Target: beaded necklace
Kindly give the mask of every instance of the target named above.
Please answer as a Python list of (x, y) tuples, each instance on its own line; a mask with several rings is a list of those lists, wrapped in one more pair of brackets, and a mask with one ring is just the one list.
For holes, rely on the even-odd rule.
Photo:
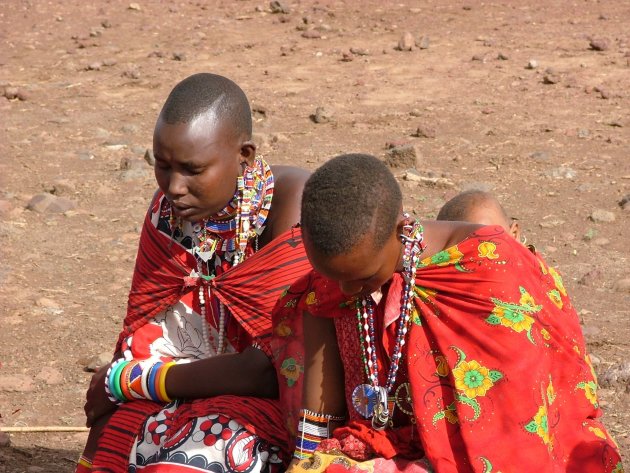
[[(207, 316), (207, 303), (210, 298), (207, 283), (217, 275), (217, 268), (232, 267), (238, 265), (246, 258), (248, 245), (252, 242), (254, 252), (258, 250), (258, 237), (264, 230), (273, 195), (274, 183), (273, 175), (269, 166), (261, 157), (257, 157), (253, 166), (247, 166), (237, 180), (237, 186), (234, 196), (225, 208), (210, 217), (192, 225), (193, 232), (199, 243), (190, 250), (197, 260), (197, 268), (191, 272), (191, 277), (200, 279), (199, 292), (200, 313), (203, 325), (203, 337), (205, 348), (205, 353), (210, 354), (212, 350), (209, 322)], [(218, 339), (214, 350), (216, 354), (224, 353), (226, 336), (226, 309), (223, 303), (218, 302), (219, 317), (216, 323), (218, 331)], [(170, 228), (174, 228), (172, 218)]]
[(400, 235), (404, 244), (403, 263), (405, 284), (401, 296), (401, 307), (396, 329), (396, 337), (389, 370), (384, 387), (379, 385), (379, 372), (376, 351), (376, 335), (374, 316), (374, 306), (371, 296), (365, 297), (357, 301), (357, 320), (362, 352), (362, 358), (368, 382), (356, 386), (352, 395), (352, 401), (355, 408), (363, 417), (372, 419), (372, 426), (377, 430), (382, 430), (388, 425), (393, 414), (388, 402), (388, 398), (394, 386), (409, 326), (410, 316), (412, 307), (416, 272), (420, 254), (424, 251), (426, 246), (423, 241), (423, 227), (417, 222), (410, 224), (408, 215), (404, 215), (407, 219), (404, 228), (404, 233)]

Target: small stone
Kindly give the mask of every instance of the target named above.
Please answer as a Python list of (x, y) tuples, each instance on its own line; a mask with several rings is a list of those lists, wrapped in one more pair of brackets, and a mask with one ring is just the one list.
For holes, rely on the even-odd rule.
[(540, 162), (548, 162), (550, 159), (550, 155), (548, 152), (542, 151), (537, 151), (530, 154), (529, 157), (535, 161)]
[(111, 362), (112, 358), (111, 352), (103, 352), (96, 355), (94, 355), (86, 359), (79, 360), (79, 364), (83, 366), (85, 371), (90, 372), (94, 372), (98, 371), (101, 367), (105, 366)]
[(546, 84), (556, 84), (561, 81), (560, 80), (560, 75), (553, 69), (552, 68), (548, 68), (545, 72), (545, 73), (543, 77), (543, 83)]
[(577, 136), (578, 138), (583, 139), (588, 138), (590, 135), (590, 131), (587, 129), (585, 129), (581, 128), (583, 129), (578, 129)]
[(471, 59), (472, 61), (485, 63), (486, 61), (486, 54), (484, 53), (480, 53), (473, 55)]
[(584, 336), (584, 337), (589, 338), (593, 337), (601, 332), (601, 331), (598, 327), (587, 325), (589, 326), (582, 326), (582, 332)]
[(4, 432), (0, 432), (0, 448), (10, 447), (11, 443), (11, 439), (9, 433)]
[(106, 29), (111, 28), (111, 22), (107, 19), (106, 19), (101, 22), (101, 26)]
[(607, 388), (614, 387), (618, 385), (621, 385), (625, 387), (630, 383), (630, 362), (626, 361), (620, 363), (616, 363), (606, 369), (602, 370), (598, 375), (598, 382), (601, 387)]
[(396, 49), (400, 51), (412, 51), (414, 47), (415, 43), (415, 39), (413, 35), (409, 32), (405, 32), (401, 37), (398, 42)]
[(509, 56), (502, 52), (499, 52), (497, 56), (497, 59), (500, 60), (509, 60)]
[(40, 372), (36, 377), (36, 381), (37, 380), (43, 381), (46, 385), (58, 385), (63, 383), (63, 374), (58, 369), (51, 367), (43, 367)]
[(130, 3), (128, 7), (129, 10), (138, 11), (142, 10), (141, 9), (140, 5), (137, 3)]
[(107, 67), (109, 67), (113, 66), (117, 64), (117, 60), (112, 58), (107, 59), (103, 60), (103, 65)]
[(155, 158), (152, 149), (148, 148), (145, 150), (143, 158), (150, 166), (155, 166)]
[(187, 56), (185, 52), (173, 52), (172, 57), (173, 60), (178, 61), (185, 61), (187, 58)]
[(593, 244), (602, 247), (606, 246), (610, 244), (610, 240), (608, 238), (602, 237), (598, 237), (600, 238), (596, 238), (593, 240)]
[(59, 179), (54, 181), (50, 188), (49, 192), (57, 196), (74, 194), (76, 192), (76, 188), (75, 184), (71, 181), (67, 179)]
[(590, 361), (592, 366), (596, 367), (602, 364), (602, 359), (598, 356), (593, 354), (589, 354)]
[(403, 177), (405, 180), (415, 182), (420, 182), (422, 181), (422, 177), (418, 171), (414, 169), (411, 169), (407, 171)]
[(95, 61), (97, 62), (90, 63), (87, 67), (86, 65), (86, 70), (91, 70), (96, 71), (100, 70), (103, 64), (101, 62)]
[(121, 172), (119, 176), (121, 180), (126, 182), (138, 180), (142, 180), (148, 177), (150, 173), (146, 169), (138, 168), (134, 168), (132, 169), (128, 169)]
[(595, 88), (594, 86), (594, 91), (599, 93), (602, 99), (607, 99), (611, 98), (611, 94), (609, 90), (602, 86), (596, 86)]
[(590, 49), (597, 51), (605, 51), (609, 49), (609, 41), (603, 38), (595, 38), (590, 41), (589, 45)]
[(528, 69), (532, 70), (538, 68), (539, 64), (537, 63), (539, 62), (534, 59), (530, 59), (532, 60), (529, 60), (527, 66), (526, 64), (526, 69)]
[(120, 161), (119, 168), (122, 171), (134, 169), (145, 169), (148, 162), (146, 159), (140, 159), (136, 157), (128, 156), (123, 156)]
[(623, 293), (630, 294), (630, 278), (626, 278), (618, 280), (613, 284), (613, 289), (614, 291)]
[(18, 97), (19, 89), (16, 87), (5, 87), (4, 91), (4, 95), (8, 100), (12, 100), (17, 98)]
[(335, 112), (334, 110), (327, 107), (320, 106), (316, 108), (315, 113), (310, 117), (314, 122), (319, 124), (328, 123), (333, 119)]
[(352, 54), (351, 53), (343, 52), (342, 55), (341, 61), (346, 62), (350, 62), (354, 60), (354, 58)]
[(435, 138), (436, 136), (436, 132), (435, 128), (432, 127), (427, 125), (420, 125), (412, 135), (413, 136), (423, 138)]
[(7, 215), (13, 210), (13, 206), (11, 204), (8, 200), (0, 199), (0, 216)]
[(21, 374), (15, 375), (0, 375), (0, 392), (30, 392), (34, 390), (35, 386), (31, 377)]
[(589, 219), (594, 222), (601, 223), (610, 223), (615, 221), (615, 214), (609, 211), (601, 209), (596, 209), (590, 214)]
[(580, 277), (577, 282), (578, 284), (588, 286), (593, 286), (597, 284), (597, 283), (601, 284), (602, 280), (602, 274), (601, 270), (597, 268), (593, 268)]
[(416, 46), (420, 49), (428, 49), (430, 46), (430, 37), (425, 35), (415, 42)]
[(276, 14), (286, 14), (290, 13), (290, 10), (288, 6), (286, 6), (283, 2), (276, 0), (272, 0), (269, 5), (270, 7), (271, 13)]
[(41, 297), (36, 300), (36, 304), (38, 307), (45, 308), (59, 309), (60, 305), (55, 301), (49, 298), (43, 297)]
[(121, 131), (124, 133), (129, 134), (133, 134), (138, 133), (139, 129), (138, 125), (132, 124), (126, 124), (121, 127)]
[(415, 146), (411, 145), (403, 145), (405, 146), (396, 147), (391, 149), (386, 152), (385, 162), (390, 168), (399, 169), (418, 168), (420, 156)]
[(308, 30), (303, 32), (301, 36), (307, 39), (320, 39), (322, 36), (320, 32), (316, 30)]
[(64, 197), (58, 197), (48, 193), (42, 193), (33, 196), (26, 206), (27, 209), (40, 213), (62, 213), (76, 208), (77, 204), (73, 201)]
[(618, 204), (623, 210), (630, 210), (630, 194), (627, 194), (623, 197), (622, 197)]
[(560, 167), (549, 170), (544, 174), (549, 177), (557, 179), (573, 179), (577, 176), (577, 172), (573, 168), (566, 166), (560, 166)]
[(370, 54), (368, 49), (362, 48), (352, 47), (348, 50), (353, 54), (359, 56), (366, 56)]

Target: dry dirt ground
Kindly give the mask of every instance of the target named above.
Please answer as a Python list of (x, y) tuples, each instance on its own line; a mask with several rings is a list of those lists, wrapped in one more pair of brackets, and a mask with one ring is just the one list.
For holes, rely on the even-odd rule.
[[(480, 187), (494, 191), (513, 217), (519, 218), (527, 236), (563, 274), (578, 311), (602, 381), (601, 395), (606, 424), (619, 443), (627, 463), (630, 456), (630, 351), (629, 226), (630, 204), (622, 205), (630, 190), (630, 2), (617, 0), (521, 1), (432, 0), (419, 2), (369, 1), (284, 1), (288, 13), (272, 13), (268, 1), (192, 1), (64, 0), (37, 1), (5, 0), (0, 7), (0, 112), (0, 297), (0, 427), (81, 426), (84, 422), (82, 404), (90, 374), (83, 370), (87, 358), (111, 350), (123, 319), (141, 222), (155, 185), (150, 166), (143, 161), (157, 114), (171, 87), (189, 74), (207, 70), (231, 77), (246, 91), (254, 107), (256, 141), (269, 161), (313, 168), (339, 152), (362, 151), (385, 157), (388, 146), (409, 144), (405, 154), (418, 173), (398, 169), (407, 205), (420, 217), (432, 218), (445, 200), (465, 188)], [(11, 446), (0, 448), (0, 472), (72, 472), (86, 433), (11, 433)], [(406, 31), (411, 51), (395, 49)], [(47, 200), (32, 203), (33, 196), (48, 192)]]

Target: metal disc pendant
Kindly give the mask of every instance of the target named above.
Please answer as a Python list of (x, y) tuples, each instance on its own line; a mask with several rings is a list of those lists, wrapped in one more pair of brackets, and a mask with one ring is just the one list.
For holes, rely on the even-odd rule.
[(372, 417), (376, 405), (378, 401), (378, 396), (375, 388), (367, 384), (361, 384), (356, 386), (352, 394), (352, 402), (355, 409), (360, 415), (367, 419)]

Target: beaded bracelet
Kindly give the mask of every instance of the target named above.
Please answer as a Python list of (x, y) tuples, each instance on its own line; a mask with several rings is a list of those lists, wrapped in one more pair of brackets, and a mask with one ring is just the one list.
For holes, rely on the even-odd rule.
[(334, 416), (320, 413), (316, 413), (303, 408), (300, 412), (300, 420), (298, 426), (298, 434), (296, 438), (296, 447), (293, 457), (300, 460), (306, 459), (311, 457), (321, 441), (330, 437), (330, 422), (340, 422), (345, 420), (345, 417)]
[(164, 363), (160, 361), (153, 363), (148, 362), (130, 361), (121, 358), (113, 363), (106, 373), (105, 388), (108, 398), (116, 404), (137, 399), (145, 399), (160, 402), (172, 402), (166, 390), (166, 375), (175, 362)]
[(117, 405), (121, 405), (121, 401), (114, 396), (111, 390), (110, 385), (110, 377), (113, 370), (116, 367), (124, 360), (122, 359), (118, 359), (110, 365), (106, 373), (105, 380), (105, 389), (108, 399), (113, 403)]

